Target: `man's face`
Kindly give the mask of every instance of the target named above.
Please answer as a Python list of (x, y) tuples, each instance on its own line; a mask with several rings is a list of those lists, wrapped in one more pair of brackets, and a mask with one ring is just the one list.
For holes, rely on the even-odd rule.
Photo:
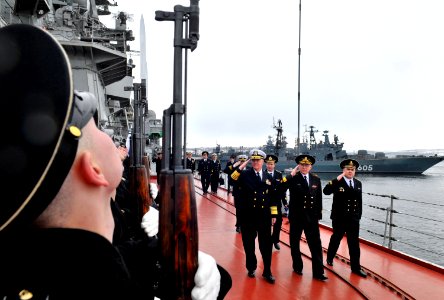
[(271, 172), (274, 171), (275, 167), (275, 162), (273, 161), (267, 161), (266, 165), (267, 171)]
[(208, 158), (208, 154), (204, 153), (202, 156), (203, 159), (207, 159)]
[(255, 171), (260, 171), (262, 168), (264, 161), (263, 159), (252, 159), (251, 162), (252, 162), (252, 166)]
[(212, 160), (216, 160), (217, 159), (217, 155), (212, 155)]
[(343, 169), (344, 173), (347, 178), (352, 178), (354, 177), (356, 172), (356, 168), (354, 167), (347, 167)]
[(185, 154), (187, 155), (187, 158), (191, 158), (192, 156), (192, 154), (190, 153)]
[(305, 175), (309, 173), (312, 168), (312, 165), (310, 164), (299, 164), (299, 169), (301, 173)]
[(83, 134), (88, 141), (78, 151), (87, 151), (91, 153), (91, 158), (100, 170), (105, 178), (109, 183), (109, 188), (115, 189), (119, 185), (123, 171), (123, 166), (120, 151), (115, 145), (111, 138), (97, 127), (92, 118), (82, 129), (82, 136)]

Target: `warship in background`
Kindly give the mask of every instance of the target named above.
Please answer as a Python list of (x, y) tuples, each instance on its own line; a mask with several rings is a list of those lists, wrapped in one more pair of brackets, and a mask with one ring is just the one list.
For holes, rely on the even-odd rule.
[(366, 150), (360, 150), (355, 154), (348, 154), (343, 148), (344, 143), (339, 141), (338, 135), (334, 135), (333, 142), (330, 142), (328, 130), (324, 130), (322, 135), (325, 140), (316, 142), (315, 134), (317, 131), (314, 126), (309, 126), (309, 130), (305, 130), (309, 137), (305, 136), (299, 146), (292, 149), (287, 147), (286, 139), (283, 135), (283, 129), (281, 119), (277, 124), (272, 127), (276, 129), (276, 137), (274, 142), (270, 135), (267, 142), (262, 148), (267, 154), (275, 154), (279, 159), (277, 166), (278, 169), (288, 171), (296, 166), (294, 159), (298, 154), (306, 154), (315, 157), (316, 162), (313, 166), (313, 172), (318, 173), (340, 173), (341, 171), (339, 164), (343, 159), (350, 158), (358, 160), (360, 164), (357, 172), (363, 174), (421, 174), (426, 170), (444, 160), (443, 156), (434, 155), (430, 156), (422, 155), (397, 155), (393, 157), (389, 157), (383, 152), (375, 152), (373, 155)]
[[(131, 52), (129, 42), (134, 40), (132, 30), (128, 30), (127, 25), (130, 15), (122, 11), (113, 14), (108, 8), (116, 7), (118, 3), (105, 0), (8, 0), (10, 1), (0, 0), (0, 27), (18, 23), (30, 24), (44, 29), (54, 36), (64, 48), (69, 58), (72, 69), (74, 88), (78, 90), (88, 91), (94, 94), (98, 102), (99, 127), (110, 135), (116, 143), (126, 143), (133, 125), (134, 113), (130, 97), (132, 92), (124, 88), (133, 86), (133, 76), (132, 71), (135, 66), (129, 56)], [(155, 112), (147, 109), (145, 113), (144, 133), (147, 141), (147, 149), (155, 149), (159, 147), (162, 128), (161, 120), (156, 118)], [(115, 28), (109, 28), (98, 18), (103, 16), (113, 16), (115, 20)]]

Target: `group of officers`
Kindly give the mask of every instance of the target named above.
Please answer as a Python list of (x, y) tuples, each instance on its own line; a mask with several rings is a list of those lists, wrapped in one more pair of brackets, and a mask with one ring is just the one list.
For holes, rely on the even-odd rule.
[[(295, 158), (296, 166), (289, 175), (285, 176), (279, 171), (275, 169), (278, 157), (271, 154), (267, 155), (261, 150), (256, 149), (250, 151), (249, 155), (232, 156), (223, 171), (228, 174), (228, 195), (232, 191), (236, 209), (236, 232), (241, 233), (246, 259), (247, 275), (252, 278), (256, 277), (257, 261), (255, 253), (255, 241), (257, 236), (264, 267), (262, 276), (268, 283), (275, 283), (275, 278), (271, 271), (272, 250), (273, 246), (280, 251), (279, 238), (282, 222), (282, 207), (287, 212), (290, 225), (290, 241), (293, 271), (299, 275), (303, 275), (303, 262), (300, 249), (300, 239), (304, 231), (312, 258), (312, 270), (313, 278), (322, 281), (327, 281), (324, 271), (319, 223), (322, 218), (322, 194), (328, 195), (333, 194), (333, 201), (331, 215), (333, 231), (328, 248), (326, 262), (329, 266), (333, 266), (334, 259), (342, 238), (346, 233), (350, 257), (351, 272), (365, 278), (367, 273), (361, 269), (360, 260), (359, 233), (360, 220), (362, 213), (362, 183), (354, 177), (359, 163), (352, 159), (345, 159), (339, 164), (343, 172), (322, 188), (320, 177), (311, 172), (316, 160), (312, 156), (303, 154)], [(212, 160), (208, 160), (208, 152), (204, 151), (198, 163), (198, 171), (201, 176), (203, 192), (207, 191), (209, 182), (212, 184), (212, 174), (217, 174), (218, 179), (221, 168), (216, 154), (212, 154)], [(215, 181), (215, 190), (212, 185), (212, 192), (217, 192), (217, 181)], [(196, 162), (192, 161), (194, 165), (185, 165), (193, 170)], [(289, 202), (285, 197), (289, 190)]]

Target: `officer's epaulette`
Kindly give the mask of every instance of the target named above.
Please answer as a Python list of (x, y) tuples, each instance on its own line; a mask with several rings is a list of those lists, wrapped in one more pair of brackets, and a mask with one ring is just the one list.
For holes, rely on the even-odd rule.
[(239, 176), (240, 176), (240, 172), (237, 170), (236, 170), (231, 174), (231, 178), (234, 180), (238, 180)]
[(278, 174), (282, 174), (282, 172), (277, 170), (274, 171), (278, 173)]
[(310, 173), (311, 176), (319, 178), (319, 176), (318, 175), (314, 173)]

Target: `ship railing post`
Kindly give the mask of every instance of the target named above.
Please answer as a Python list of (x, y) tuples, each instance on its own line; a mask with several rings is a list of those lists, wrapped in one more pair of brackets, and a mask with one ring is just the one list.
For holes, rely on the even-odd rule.
[(385, 244), (387, 236), (387, 227), (389, 219), (390, 207), (387, 207), (386, 212), (386, 218), (385, 222), (384, 233), (383, 246), (385, 246)]
[(389, 233), (389, 237), (388, 248), (391, 249), (392, 249), (392, 236), (393, 218), (393, 205), (395, 196), (391, 195), (390, 196), (390, 216)]

